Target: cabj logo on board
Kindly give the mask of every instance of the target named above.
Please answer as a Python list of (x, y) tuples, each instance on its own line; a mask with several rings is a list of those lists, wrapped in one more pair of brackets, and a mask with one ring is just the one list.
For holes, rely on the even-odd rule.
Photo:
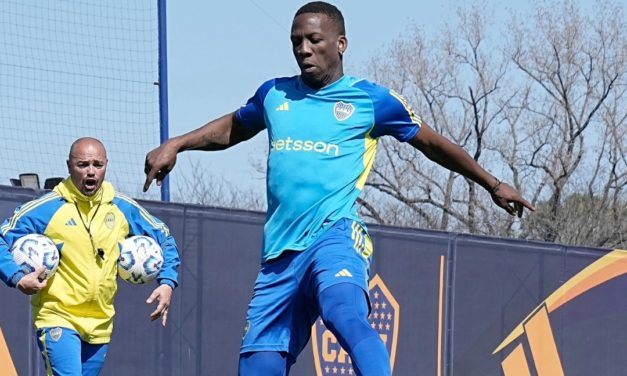
[[(554, 337), (549, 315), (578, 297), (596, 287), (600, 286), (617, 277), (627, 274), (627, 250), (614, 250), (588, 266), (569, 280), (554, 292), (524, 319), (502, 342), (494, 351), (493, 355), (500, 353), (506, 347), (515, 344), (512, 350), (504, 359), (501, 364), (505, 376), (524, 376), (531, 375), (534, 368), (538, 376), (565, 376), (564, 368), (558, 347)], [(527, 359), (527, 353), (531, 354), (531, 359)]]
[[(400, 308), (396, 300), (385, 285), (379, 275), (375, 275), (371, 280), (369, 286), (369, 292), (372, 308), (369, 318), (371, 326), (378, 331), (390, 355), (391, 368), (394, 369), (399, 328)], [(355, 375), (351, 360), (347, 353), (342, 348), (333, 334), (325, 326), (321, 319), (318, 319), (312, 328), (312, 345), (316, 372), (316, 376), (337, 375)]]

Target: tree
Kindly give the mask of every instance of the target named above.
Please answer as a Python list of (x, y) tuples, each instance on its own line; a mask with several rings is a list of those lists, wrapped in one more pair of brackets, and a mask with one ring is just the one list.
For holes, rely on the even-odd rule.
[[(542, 240), (571, 243), (574, 238), (581, 244), (600, 246), (615, 246), (625, 243), (619, 239), (594, 236), (595, 233), (624, 233), (626, 165), (624, 156), (627, 125), (625, 114), (627, 79), (627, 49), (626, 26), (623, 9), (618, 5), (608, 2), (598, 2), (595, 15), (586, 14), (571, 1), (546, 3), (536, 9), (533, 20), (514, 20), (511, 25), (512, 35), (510, 54), (513, 64), (524, 80), (524, 86), (510, 103), (505, 121), (523, 133), (525, 150), (521, 155), (521, 166), (535, 181), (534, 198), (543, 201), (536, 220), (530, 221), (522, 235), (534, 233)], [(576, 236), (568, 229), (581, 220), (572, 214), (580, 214), (588, 218), (591, 229), (582, 228)], [(613, 212), (616, 220), (606, 216)], [(609, 220), (599, 222), (590, 218)], [(585, 208), (584, 213), (576, 208)], [(583, 233), (590, 235), (582, 238)]]
[[(402, 38), (393, 42), (386, 53), (372, 59), (368, 71), (374, 79), (394, 88), (413, 102), (428, 124), (465, 148), (474, 158), (496, 175), (508, 180), (538, 207), (538, 212), (519, 222), (494, 209), (488, 196), (473, 183), (434, 166), (408, 146), (383, 140), (362, 203), (362, 213), (371, 220), (381, 223), (525, 238), (593, 246), (624, 246), (627, 169), (625, 134), (627, 130), (627, 33), (623, 7), (608, 1), (598, 2), (595, 14), (585, 13), (574, 1), (546, 1), (535, 5), (532, 16), (513, 14), (500, 48), (493, 37), (495, 17), (487, 13), (485, 4), (458, 9), (456, 22), (445, 26), (435, 38), (428, 39), (423, 31), (415, 26)], [(573, 235), (573, 228), (581, 220), (572, 216), (586, 212), (604, 221), (588, 221), (594, 228)]]
[[(458, 24), (445, 26), (438, 36), (429, 41), (421, 29), (414, 26), (405, 39), (395, 41), (387, 53), (372, 60), (368, 71), (374, 79), (396, 89), (417, 106), (417, 113), (422, 114), (429, 125), (463, 147), (480, 163), (491, 165), (492, 152), (486, 142), (491, 136), (504, 106), (498, 99), (506, 96), (505, 84), (508, 62), (504, 56), (494, 56), (494, 43), (486, 39), (486, 25), (492, 17), (476, 5), (468, 10), (458, 10)], [(380, 143), (380, 154), (374, 166), (365, 199), (372, 209), (361, 210), (365, 215), (374, 220), (383, 219), (383, 223), (476, 233), (480, 232), (507, 234), (513, 220), (492, 210), (490, 197), (470, 181), (433, 165), (410, 147), (383, 139)]]
[(223, 178), (215, 177), (197, 160), (191, 160), (191, 168), (189, 173), (183, 172), (182, 176), (177, 180), (176, 189), (173, 201), (197, 204), (208, 206), (231, 208), (258, 211), (265, 210), (265, 197), (261, 194), (250, 189), (244, 189), (232, 186), (226, 182)]

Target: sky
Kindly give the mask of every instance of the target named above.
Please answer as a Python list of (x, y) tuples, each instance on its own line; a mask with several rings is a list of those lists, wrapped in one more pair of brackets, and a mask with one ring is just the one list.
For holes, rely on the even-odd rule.
[[(188, 1), (169, 1), (167, 6), (169, 111), (170, 137), (188, 132), (215, 118), (235, 110), (243, 104), (263, 82), (271, 78), (299, 74), (291, 50), (289, 32), (294, 12), (307, 1), (284, 1), (240, 0), (220, 1), (192, 0)], [(413, 0), (394, 0), (371, 2), (343, 0), (333, 2), (344, 14), (349, 45), (345, 58), (345, 73), (359, 75), (360, 66), (407, 29), (411, 21), (432, 31), (451, 13), (452, 2), (420, 2)], [(227, 183), (259, 190), (264, 190), (264, 177), (252, 165), (250, 160), (263, 161), (267, 139), (266, 132), (262, 132), (253, 139), (225, 151), (207, 153), (198, 151), (186, 152), (179, 155), (176, 169), (171, 174), (171, 188), (175, 188), (176, 180), (188, 175), (193, 164), (209, 169), (213, 176), (223, 178)]]
[[(156, 79), (154, 31), (154, 13), (138, 10), (123, 0), (112, 0), (99, 7), (88, 1), (74, 3), (51, 0), (35, 3), (16, 0), (3, 0), (4, 7), (0, 13), (0, 35), (7, 38), (0, 66), (0, 124), (8, 130), (0, 141), (0, 156), (5, 162), (0, 174), (3, 182), (19, 172), (37, 172), (44, 176), (64, 176), (64, 162), (68, 144), (78, 136), (91, 135), (103, 139), (110, 154), (108, 178), (124, 173), (131, 176), (122, 190), (136, 197), (143, 184), (143, 164), (145, 153), (158, 144), (157, 123), (158, 94), (153, 83)], [(207, 122), (237, 109), (268, 79), (299, 74), (291, 51), (289, 32), (294, 12), (307, 1), (265, 0), (237, 0), (219, 1), (197, 0), (168, 0), (167, 6), (169, 136), (173, 137), (194, 130)], [(343, 12), (349, 44), (345, 57), (345, 73), (362, 76), (364, 65), (414, 24), (430, 36), (436, 35), (446, 21), (454, 19), (456, 8), (469, 5), (467, 1), (453, 0), (422, 2), (411, 0), (365, 1), (337, 0), (332, 2)], [(171, 192), (194, 173), (193, 166), (200, 166), (210, 178), (222, 179), (240, 188), (259, 190), (263, 197), (264, 177), (255, 167), (264, 164), (267, 140), (266, 131), (251, 140), (224, 151), (210, 153), (197, 151), (180, 153), (177, 166), (171, 175)], [(496, 0), (472, 0), (481, 3), (500, 25), (511, 12), (529, 10), (529, 1), (513, 1), (506, 6)], [(109, 110), (110, 101), (124, 116), (147, 115), (131, 124), (116, 120), (118, 112)], [(146, 61), (144, 71), (134, 71), (135, 61), (126, 72), (116, 64), (127, 60)], [(126, 46), (124, 33), (131, 26), (141, 39), (126, 42), (139, 44)], [(92, 43), (103, 29), (112, 32), (103, 42)], [(114, 22), (99, 16), (104, 10), (118, 14)], [(121, 80), (134, 90), (123, 92), (117, 88)], [(153, 185), (147, 196), (159, 198), (159, 189)], [(90, 63), (104, 70), (91, 73), (92, 65), (81, 63)], [(592, 0), (579, 0), (589, 5)]]

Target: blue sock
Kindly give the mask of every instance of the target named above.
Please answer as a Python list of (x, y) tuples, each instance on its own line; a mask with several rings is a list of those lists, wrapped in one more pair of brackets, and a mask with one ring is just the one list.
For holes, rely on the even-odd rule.
[(364, 291), (356, 285), (349, 283), (341, 283), (327, 288), (320, 293), (319, 302), (321, 316), (326, 326), (336, 337), (340, 344), (352, 359), (354, 368), (358, 376), (367, 376), (371, 375), (382, 376), (391, 375), (390, 361), (388, 352), (377, 331), (373, 329), (367, 319), (368, 313), (367, 299)]

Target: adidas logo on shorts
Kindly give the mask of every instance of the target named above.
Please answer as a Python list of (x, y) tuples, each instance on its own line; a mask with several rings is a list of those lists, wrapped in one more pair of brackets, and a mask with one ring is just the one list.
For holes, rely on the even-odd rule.
[(353, 275), (346, 269), (343, 269), (334, 275), (336, 276), (334, 277), (351, 277), (352, 279)]

